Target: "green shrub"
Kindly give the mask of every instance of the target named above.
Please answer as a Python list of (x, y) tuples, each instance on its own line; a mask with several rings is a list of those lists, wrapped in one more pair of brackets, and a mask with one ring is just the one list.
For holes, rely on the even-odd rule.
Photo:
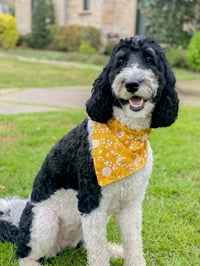
[(12, 15), (8, 14), (0, 14), (0, 47), (4, 48), (6, 49), (15, 47), (17, 43), (18, 37), (17, 27), (15, 18)]
[(188, 66), (193, 69), (197, 71), (200, 71), (200, 31), (193, 36), (190, 42), (188, 47), (187, 52), (186, 58)]
[(82, 40), (87, 42), (88, 43), (97, 50), (101, 47), (101, 30), (93, 27), (81, 27), (81, 34)]
[(54, 16), (54, 10), (52, 2), (52, 0), (34, 0), (33, 2), (32, 23), (32, 30), (31, 37), (30, 42), (31, 40), (31, 46), (34, 48), (41, 49), (46, 47), (50, 42), (51, 41), (50, 36), (50, 25), (54, 24), (55, 19)]
[(52, 41), (50, 45), (50, 48), (61, 51), (70, 51), (70, 52), (74, 51), (78, 51), (78, 47), (79, 47), (81, 43), (81, 39), (80, 26), (75, 25), (65, 26), (55, 25), (51, 27), (51, 37)]
[(31, 40), (32, 36), (30, 32), (29, 34), (21, 35), (20, 34), (18, 40), (17, 45), (19, 46), (28, 47), (32, 46), (31, 44)]
[(65, 26), (53, 25), (50, 30), (51, 38), (51, 43), (49, 44), (49, 48), (53, 50), (64, 51), (68, 50), (67, 49), (67, 44), (66, 39), (67, 37), (65, 36), (66, 32), (66, 28)]
[(112, 51), (114, 47), (117, 43), (116, 41), (111, 41), (113, 42), (109, 42), (106, 46), (104, 52), (105, 55), (111, 55)]
[(179, 46), (177, 47), (171, 47), (166, 49), (166, 54), (167, 58), (172, 66), (177, 67), (183, 67), (183, 68), (187, 67), (186, 58), (186, 51), (183, 47)]
[(101, 44), (100, 39), (101, 35), (99, 30), (94, 28), (89, 27), (85, 27), (77, 25), (73, 25), (63, 26), (55, 25), (51, 27), (51, 37), (52, 41), (49, 47), (52, 49), (62, 51), (77, 52), (82, 43), (86, 43), (95, 49), (99, 48)]
[(96, 53), (96, 49), (93, 47), (87, 42), (82, 42), (79, 48), (79, 52), (81, 53), (90, 54), (95, 54)]

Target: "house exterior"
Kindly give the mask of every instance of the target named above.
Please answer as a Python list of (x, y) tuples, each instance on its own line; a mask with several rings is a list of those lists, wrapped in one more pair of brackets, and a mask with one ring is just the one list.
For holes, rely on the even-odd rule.
[[(54, 4), (56, 20), (56, 23), (60, 25), (74, 25), (91, 26), (102, 30), (102, 37), (105, 43), (111, 39), (119, 38), (127, 36), (131, 36), (135, 34), (137, 29), (136, 25), (137, 21), (137, 12), (138, 0), (71, 0), (52, 0)], [(31, 28), (32, 0), (15, 0), (15, 15), (17, 20), (18, 28), (20, 34), (26, 34), (31, 32)]]

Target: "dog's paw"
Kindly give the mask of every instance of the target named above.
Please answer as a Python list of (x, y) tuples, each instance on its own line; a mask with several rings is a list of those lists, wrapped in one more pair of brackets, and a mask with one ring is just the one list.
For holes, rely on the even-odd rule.
[(108, 243), (108, 249), (110, 256), (111, 259), (116, 259), (123, 258), (123, 249), (122, 245), (121, 245), (114, 243)]
[(19, 266), (42, 266), (40, 263), (32, 259), (27, 257), (28, 258), (23, 258), (19, 260)]

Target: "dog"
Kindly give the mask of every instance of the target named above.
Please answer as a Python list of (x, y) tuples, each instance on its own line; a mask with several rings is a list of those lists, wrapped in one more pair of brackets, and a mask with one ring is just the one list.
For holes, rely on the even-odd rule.
[[(156, 41), (148, 37), (134, 37), (121, 39), (118, 44), (114, 47), (109, 61), (93, 85), (91, 96), (86, 104), (87, 117), (75, 128), (66, 135), (54, 146), (45, 159), (34, 181), (31, 194), (29, 200), (11, 199), (1, 199), (0, 204), (0, 241), (9, 241), (17, 244), (16, 254), (20, 265), (31, 266), (40, 265), (39, 260), (44, 257), (48, 258), (54, 256), (67, 247), (77, 247), (82, 243), (87, 249), (88, 266), (109, 266), (111, 258), (123, 257), (126, 266), (139, 266), (146, 265), (143, 253), (141, 230), (142, 226), (142, 204), (152, 171), (153, 157), (148, 137), (152, 128), (168, 127), (177, 119), (179, 102), (175, 86), (175, 78), (163, 51)], [(106, 236), (106, 227), (110, 215), (114, 215), (118, 223), (122, 237), (122, 247), (108, 242)]]

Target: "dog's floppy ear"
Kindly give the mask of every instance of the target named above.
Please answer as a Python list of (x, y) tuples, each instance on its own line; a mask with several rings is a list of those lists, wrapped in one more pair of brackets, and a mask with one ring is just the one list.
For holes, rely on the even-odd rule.
[(113, 103), (114, 99), (111, 88), (109, 80), (109, 70), (110, 68), (109, 63), (103, 70), (101, 74), (99, 76), (95, 81), (93, 85), (92, 94), (92, 95), (89, 99), (86, 104), (86, 110), (90, 118), (95, 121), (102, 123), (106, 123), (112, 116), (113, 109), (112, 108)]
[(176, 81), (173, 73), (165, 57), (163, 61), (164, 63), (165, 61), (164, 66), (164, 70), (163, 70), (165, 78), (164, 83), (164, 87), (160, 92), (161, 94), (159, 99), (155, 106), (155, 108), (152, 115), (151, 128), (164, 127), (170, 126), (176, 119), (178, 115), (179, 100), (178, 97), (175, 87), (175, 83)]

